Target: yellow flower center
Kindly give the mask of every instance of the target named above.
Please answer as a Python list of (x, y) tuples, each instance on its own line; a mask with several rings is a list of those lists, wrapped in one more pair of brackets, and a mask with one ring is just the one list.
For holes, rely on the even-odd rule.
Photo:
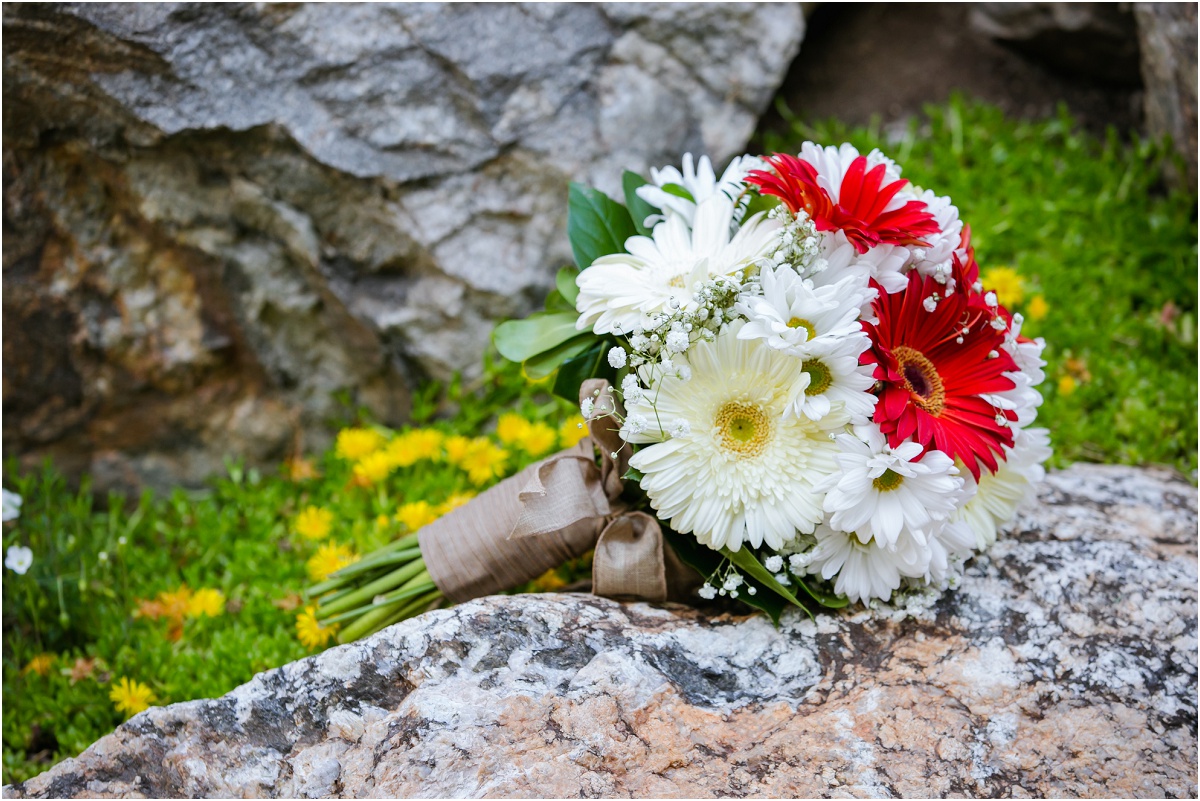
[(681, 273), (676, 275), (669, 280), (668, 286), (681, 289), (686, 288), (685, 275)]
[(903, 481), (903, 476), (887, 468), (884, 473), (872, 481), (873, 486), (878, 490), (882, 492), (892, 491), (898, 487)]
[(718, 409), (714, 424), (720, 439), (720, 445), (740, 458), (747, 458), (757, 456), (763, 452), (771, 438), (772, 431), (770, 419), (758, 406), (736, 402), (728, 402)]
[(898, 346), (891, 351), (904, 378), (905, 388), (912, 393), (914, 403), (932, 415), (937, 416), (943, 411), (945, 404), (945, 391), (943, 383), (933, 363), (920, 352), (906, 346)]
[(821, 361), (806, 361), (803, 366), (802, 371), (810, 377), (810, 382), (805, 391), (807, 395), (815, 395), (820, 394), (827, 390), (832, 383), (832, 376), (830, 370)]
[(810, 340), (814, 337), (815, 327), (811, 322), (803, 318), (793, 317), (787, 323), (787, 327), (794, 329), (804, 329), (806, 336), (806, 341)]

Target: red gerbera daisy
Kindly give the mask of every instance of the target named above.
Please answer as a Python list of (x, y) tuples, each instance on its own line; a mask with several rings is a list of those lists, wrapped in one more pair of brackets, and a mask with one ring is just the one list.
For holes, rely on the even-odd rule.
[(963, 462), (978, 481), (982, 464), (995, 473), (1004, 447), (1014, 444), (1010, 423), (1016, 420), (1015, 412), (999, 409), (980, 396), (1012, 389), (1016, 384), (1003, 373), (1019, 369), (1014, 360), (1002, 347), (1004, 332), (992, 326), (993, 316), (968, 307), (968, 288), (937, 296), (945, 287), (912, 271), (907, 289), (890, 295), (879, 288), (879, 298), (872, 304), (879, 323), (863, 323), (873, 347), (862, 355), (862, 364), (875, 363), (874, 377), (883, 384), (873, 417), (893, 448), (912, 437), (926, 447), (932, 446)]
[(929, 246), (921, 237), (938, 233), (941, 229), (923, 201), (911, 200), (896, 208), (887, 208), (895, 197), (909, 182), (903, 178), (884, 185), (886, 165), (880, 163), (868, 171), (866, 157), (858, 156), (852, 161), (843, 178), (836, 202), (819, 183), (817, 169), (809, 162), (787, 154), (776, 154), (767, 159), (776, 172), (756, 170), (749, 172), (747, 182), (758, 186), (762, 193), (779, 197), (794, 214), (803, 208), (814, 222), (818, 231), (842, 231), (860, 254), (882, 243), (901, 245)]

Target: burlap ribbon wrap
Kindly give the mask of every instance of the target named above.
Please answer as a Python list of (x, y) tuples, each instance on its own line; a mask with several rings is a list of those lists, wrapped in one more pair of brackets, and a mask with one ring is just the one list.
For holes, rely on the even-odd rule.
[(593, 399), (595, 410), (588, 423), (589, 435), (576, 445), (530, 466), (423, 528), (417, 537), (430, 578), (448, 599), (457, 603), (515, 587), (593, 548), (593, 592), (599, 595), (661, 601), (671, 598), (682, 599), (701, 581), (666, 545), (656, 517), (630, 509), (620, 500), (630, 449), (620, 439), (612, 413), (619, 408), (607, 381), (596, 379), (583, 383), (580, 397)]

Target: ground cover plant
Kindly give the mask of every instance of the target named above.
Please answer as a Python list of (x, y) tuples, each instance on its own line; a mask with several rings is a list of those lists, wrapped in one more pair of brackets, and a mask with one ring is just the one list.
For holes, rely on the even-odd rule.
[[(334, 448), (293, 459), (273, 473), (233, 465), (204, 492), (177, 490), (168, 497), (94, 499), (87, 483), (71, 490), (53, 468), (23, 474), (7, 463), (3, 485), (24, 498), (19, 518), (4, 524), (4, 547), (29, 547), (33, 559), (26, 572), (3, 571), (3, 781), (20, 781), (79, 751), (143, 707), (223, 694), (258, 672), (314, 652), (353, 632), (318, 628), (299, 592), (311, 581), (416, 528), (504, 476), (581, 436), (576, 409), (549, 394), (550, 382), (528, 383), (514, 365), (488, 361), (477, 385), (428, 386), (417, 395), (412, 426), (392, 433), (352, 414), (339, 428)], [(795, 121), (786, 136), (767, 137), (762, 150), (794, 152), (803, 139), (879, 147), (905, 165), (905, 178), (950, 194), (973, 225), (972, 239), (989, 283), (1008, 294), (1003, 302), (1026, 316), (1025, 332), (1050, 341), (1042, 423), (1052, 431), (1056, 465), (1083, 460), (1168, 464), (1196, 477), (1196, 199), (1189, 193), (1166, 193), (1159, 180), (1168, 150), (1160, 144), (1081, 134), (1066, 115), (1039, 123), (1008, 121), (994, 108), (956, 101), (936, 109), (897, 138), (827, 122), (811, 127)], [(555, 590), (587, 574), (585, 560), (545, 575), (524, 590)]]

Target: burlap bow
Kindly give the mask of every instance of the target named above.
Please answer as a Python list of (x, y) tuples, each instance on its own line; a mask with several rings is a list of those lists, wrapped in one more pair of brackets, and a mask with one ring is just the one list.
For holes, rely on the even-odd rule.
[[(621, 497), (630, 448), (620, 439), (612, 413), (619, 410), (607, 381), (592, 379), (581, 386), (581, 398), (591, 398), (596, 409), (588, 423), (589, 435), (574, 446), (528, 467), (422, 529), (418, 539), (427, 570), (438, 588), (452, 601), (461, 602), (518, 586), (593, 548), (593, 593), (610, 597), (632, 597), (655, 601), (684, 598), (700, 580), (666, 545), (658, 521), (651, 515), (628, 509)], [(599, 466), (594, 455), (597, 448), (601, 455)]]

